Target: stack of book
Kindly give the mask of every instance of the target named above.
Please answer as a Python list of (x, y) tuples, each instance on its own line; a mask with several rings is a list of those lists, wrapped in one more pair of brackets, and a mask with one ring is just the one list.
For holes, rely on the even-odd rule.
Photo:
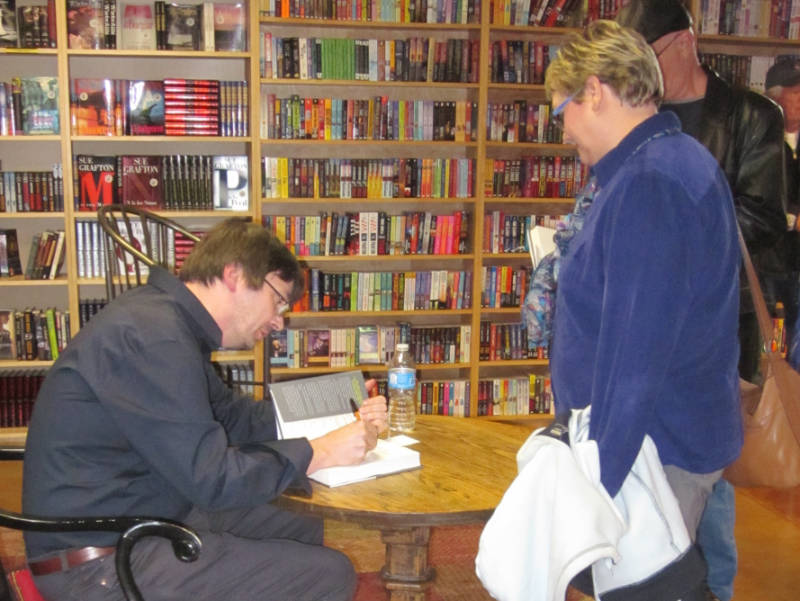
[(54, 164), (52, 171), (0, 171), (0, 212), (12, 213), (17, 212), (51, 212), (64, 210), (63, 197), (63, 170), (61, 164)]
[(25, 272), (25, 279), (54, 279), (58, 276), (64, 261), (64, 250), (65, 232), (61, 230), (46, 230), (33, 236)]
[(37, 48), (56, 48), (56, 27), (55, 4), (54, 0), (50, 0), (45, 4), (28, 5), (16, 7), (14, 0), (0, 0), (0, 47)]
[(216, 80), (194, 80), (172, 78), (163, 80), (164, 90), (165, 116), (165, 134), (170, 135), (219, 135), (220, 87), (220, 82)]
[(24, 361), (57, 359), (61, 351), (65, 348), (69, 338), (69, 312), (53, 308), (40, 309), (30, 307), (23, 310), (0, 310), (0, 359), (14, 359)]
[(54, 76), (31, 76), (29, 77), (13, 77), (10, 82), (0, 82), (0, 135), (22, 135), (59, 134), (58, 78)]

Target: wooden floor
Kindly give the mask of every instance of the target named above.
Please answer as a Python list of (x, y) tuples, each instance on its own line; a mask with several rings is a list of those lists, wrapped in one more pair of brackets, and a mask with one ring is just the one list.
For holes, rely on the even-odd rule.
[[(737, 511), (736, 533), (739, 556), (739, 570), (734, 586), (734, 601), (797, 601), (800, 597), (800, 487), (791, 490), (779, 491), (756, 489), (737, 489), (736, 497)], [(349, 554), (359, 572), (370, 572), (378, 570), (382, 564), (382, 556), (375, 550), (381, 547), (378, 533), (360, 530), (338, 522), (327, 525), (325, 542)], [(462, 597), (461, 601), (491, 601), (491, 597), (481, 592), (473, 592)], [(471, 576), (463, 572), (462, 578)]]
[[(736, 530), (740, 559), (734, 597), (735, 601), (795, 601), (800, 598), (800, 488), (783, 491), (752, 489), (737, 489), (737, 523)], [(380, 569), (382, 562), (382, 549), (379, 536), (376, 532), (363, 530), (336, 522), (327, 525), (326, 532), (327, 544), (342, 550), (350, 555), (359, 572), (374, 572)], [(21, 470), (17, 462), (0, 462), (0, 507), (18, 511)], [(18, 537), (0, 532), (0, 557), (19, 553)], [(491, 599), (486, 595), (476, 592), (467, 596), (471, 599)], [(472, 573), (471, 566), (465, 566), (464, 574)], [(459, 601), (469, 601), (466, 596)]]

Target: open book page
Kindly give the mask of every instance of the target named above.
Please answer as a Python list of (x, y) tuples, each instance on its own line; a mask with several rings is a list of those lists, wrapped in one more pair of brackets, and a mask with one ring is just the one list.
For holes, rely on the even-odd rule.
[[(350, 371), (270, 384), (270, 392), (274, 402), (279, 435), (284, 439), (304, 437), (310, 439), (316, 438), (356, 420), (351, 408), (350, 398), (358, 405), (368, 397), (362, 372)], [(326, 485), (333, 487), (415, 468), (421, 466), (419, 452), (385, 440), (378, 440), (377, 447), (369, 452), (361, 464), (350, 466), (340, 466), (325, 468), (309, 474), (310, 478)]]
[(538, 225), (534, 225), (528, 229), (527, 235), (528, 239), (528, 245), (532, 262), (534, 268), (536, 268), (543, 257), (554, 251), (556, 247), (553, 239), (556, 229)]

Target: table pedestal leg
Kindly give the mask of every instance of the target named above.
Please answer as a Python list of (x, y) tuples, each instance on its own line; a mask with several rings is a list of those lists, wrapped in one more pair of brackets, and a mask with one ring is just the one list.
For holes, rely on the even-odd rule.
[(428, 565), (428, 554), (430, 535), (430, 527), (417, 527), (403, 530), (382, 530), (382, 540), (386, 546), (386, 563), (382, 570), (381, 574), (389, 594), (389, 601), (425, 601), (427, 589), (434, 577), (435, 572), (433, 568)]

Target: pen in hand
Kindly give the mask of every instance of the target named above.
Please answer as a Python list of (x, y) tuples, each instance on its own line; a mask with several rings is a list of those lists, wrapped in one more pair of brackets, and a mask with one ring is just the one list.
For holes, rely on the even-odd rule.
[(360, 412), (358, 406), (353, 398), (349, 398), (350, 405), (356, 420), (361, 420)]

